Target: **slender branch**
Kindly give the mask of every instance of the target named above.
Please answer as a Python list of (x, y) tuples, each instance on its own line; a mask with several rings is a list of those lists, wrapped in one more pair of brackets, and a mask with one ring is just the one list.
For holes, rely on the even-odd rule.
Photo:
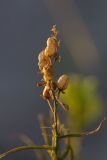
[(58, 159), (63, 160), (68, 156), (69, 150), (69, 146), (67, 146), (65, 151), (61, 157)]
[[(35, 144), (31, 138), (24, 134), (20, 134), (19, 137), (19, 138), (25, 145), (30, 146), (35, 146)], [(35, 158), (36, 156), (38, 160), (46, 160), (46, 157), (43, 151), (41, 150), (33, 150), (35, 155)]]
[(36, 149), (40, 149), (45, 150), (43, 149), (48, 150), (54, 150), (55, 148), (51, 146), (48, 146), (44, 145), (42, 146), (23, 146), (15, 148), (12, 149), (2, 154), (0, 154), (0, 159), (5, 157), (9, 155), (20, 151), (34, 149), (32, 150)]
[(65, 151), (61, 157), (60, 156), (59, 160), (65, 160), (63, 159), (67, 158), (67, 157), (70, 152), (70, 156), (71, 160), (74, 160), (74, 153), (73, 149), (71, 145), (68, 145)]
[[(42, 116), (39, 116), (40, 127), (42, 132), (42, 135), (46, 145), (50, 145), (51, 141), (50, 143), (49, 133), (46, 127), (44, 126), (47, 126), (47, 122), (44, 116), (40, 115)], [(41, 126), (42, 126), (42, 127), (41, 128)]]
[(57, 101), (65, 111), (68, 111), (69, 110), (69, 106), (66, 104), (60, 101), (60, 100), (56, 95), (56, 99)]
[(54, 99), (54, 121), (55, 127), (56, 137), (57, 135), (57, 106), (56, 99)]
[(100, 123), (97, 128), (93, 130), (88, 132), (78, 133), (74, 133), (63, 135), (58, 136), (58, 138), (62, 138), (60, 139), (70, 137), (72, 137), (70, 138), (75, 137), (79, 137), (91, 135), (96, 134), (101, 128), (103, 123), (105, 122), (106, 118), (105, 116), (102, 121)]
[(69, 145), (70, 155), (71, 160), (74, 160), (75, 159), (74, 152), (74, 151), (71, 145)]
[(50, 102), (47, 98), (47, 100), (48, 104), (52, 113), (54, 112)]

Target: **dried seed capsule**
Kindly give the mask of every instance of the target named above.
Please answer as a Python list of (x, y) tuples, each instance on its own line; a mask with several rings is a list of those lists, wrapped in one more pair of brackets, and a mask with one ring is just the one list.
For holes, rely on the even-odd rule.
[(42, 71), (43, 75), (44, 73), (43, 78), (45, 82), (49, 81), (53, 79), (53, 68), (52, 67), (48, 68), (46, 68), (44, 67)]
[(44, 50), (43, 50), (39, 53), (38, 58), (39, 62), (43, 60), (45, 55), (44, 54)]
[(49, 94), (50, 90), (50, 87), (49, 86), (45, 86), (44, 90), (43, 91), (43, 96), (45, 99), (49, 99), (50, 97), (50, 92)]
[(45, 55), (50, 57), (55, 56), (56, 56), (57, 52), (58, 45), (56, 39), (53, 37), (49, 37), (47, 41), (47, 45), (45, 49)]
[(49, 37), (47, 40), (47, 47), (53, 46), (57, 48), (58, 46), (56, 38), (55, 39), (52, 35), (52, 37)]
[(45, 55), (44, 54), (44, 50), (40, 52), (38, 58), (38, 62), (39, 60), (38, 65), (40, 70), (44, 69), (43, 68), (46, 64)]
[(50, 58), (45, 56), (44, 51), (44, 50), (40, 52), (38, 58), (39, 62), (38, 63), (39, 68), (42, 72), (43, 67), (48, 68), (52, 65), (51, 59)]
[(61, 76), (60, 77), (57, 82), (58, 88), (63, 91), (64, 90), (67, 88), (69, 81), (69, 76), (65, 74)]

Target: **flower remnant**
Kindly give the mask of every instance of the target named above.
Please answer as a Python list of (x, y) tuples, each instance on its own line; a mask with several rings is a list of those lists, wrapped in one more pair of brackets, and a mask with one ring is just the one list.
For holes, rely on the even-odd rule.
[(42, 86), (44, 87), (43, 92), (43, 98), (48, 99), (49, 101), (50, 97), (52, 100), (52, 94), (53, 96), (52, 92), (54, 91), (55, 92), (55, 96), (58, 97), (60, 92), (64, 93), (63, 91), (67, 88), (69, 80), (69, 79), (68, 75), (65, 74), (61, 76), (58, 80), (59, 81), (54, 80), (54, 66), (56, 62), (60, 62), (61, 58), (58, 53), (59, 46), (60, 46), (59, 44), (60, 42), (57, 37), (58, 37), (58, 33), (59, 33), (56, 27), (56, 25), (54, 25), (51, 30), (52, 34), (47, 40), (45, 49), (44, 49), (39, 53), (38, 60), (38, 64), (41, 74), (43, 74), (43, 81), (42, 83), (38, 83), (38, 86)]

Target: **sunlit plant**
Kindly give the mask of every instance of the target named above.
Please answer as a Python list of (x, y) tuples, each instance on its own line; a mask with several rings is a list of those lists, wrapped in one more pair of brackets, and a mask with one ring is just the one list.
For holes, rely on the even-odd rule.
[[(101, 126), (105, 119), (105, 118), (101, 121), (97, 128), (91, 131), (87, 132), (71, 133), (70, 129), (65, 127), (67, 126), (61, 121), (59, 114), (59, 110), (61, 107), (63, 111), (67, 113), (68, 112), (70, 107), (72, 108), (72, 104), (71, 106), (67, 105), (70, 104), (70, 100), (68, 97), (68, 103), (67, 100), (67, 96), (65, 96), (65, 100), (66, 102), (65, 104), (62, 100), (62, 95), (66, 95), (66, 90), (68, 87), (70, 81), (70, 77), (66, 74), (61, 75), (57, 80), (55, 76), (54, 66), (61, 61), (61, 57), (58, 52), (58, 50), (60, 46), (60, 42), (58, 39), (58, 33), (59, 33), (55, 25), (54, 25), (51, 30), (52, 34), (51, 35), (47, 40), (45, 49), (44, 49), (39, 53), (38, 60), (38, 65), (40, 72), (42, 76), (42, 80), (41, 81), (37, 83), (37, 86), (43, 88), (42, 92), (42, 96), (45, 102), (46, 101), (47, 101), (49, 108), (50, 113), (50, 117), (48, 119), (48, 123), (49, 121), (51, 131), (49, 132), (47, 129), (46, 122), (46, 118), (42, 117), (44, 116), (39, 117), (41, 126), (42, 133), (44, 140), (45, 144), (43, 145), (37, 146), (25, 136), (22, 137), (22, 139), (25, 139), (25, 143), (27, 144), (29, 143), (33, 145), (29, 146), (29, 145), (14, 148), (0, 155), (0, 158), (3, 158), (9, 155), (19, 151), (31, 149), (34, 150), (39, 150), (38, 160), (39, 159), (45, 159), (44, 155), (42, 156), (43, 153), (42, 150), (45, 150), (48, 154), (51, 160), (60, 160), (69, 159), (74, 160), (75, 158), (75, 154), (70, 140), (75, 137), (76, 138), (95, 134), (96, 133), (100, 130)], [(72, 86), (72, 81), (71, 84)], [(28, 143), (26, 142), (29, 141)]]

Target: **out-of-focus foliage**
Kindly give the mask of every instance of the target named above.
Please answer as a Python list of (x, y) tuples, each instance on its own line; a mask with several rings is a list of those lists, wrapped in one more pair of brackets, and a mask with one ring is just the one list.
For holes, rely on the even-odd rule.
[(69, 112), (71, 116), (73, 128), (77, 128), (78, 130), (85, 127), (92, 122), (99, 116), (101, 115), (102, 111), (102, 101), (98, 93), (98, 82), (96, 78), (91, 76), (83, 77), (85, 76), (77, 75), (72, 75), (71, 78), (70, 82), (65, 94), (62, 95), (63, 100), (70, 106), (70, 110)]
[[(62, 94), (62, 97), (64, 101), (68, 104), (70, 108), (67, 117), (67, 124), (70, 131), (71, 132), (73, 133), (74, 132), (80, 133), (83, 129), (83, 128), (88, 127), (89, 123), (90, 124), (100, 116), (102, 112), (102, 101), (100, 96), (98, 92), (98, 81), (95, 77), (91, 76), (85, 76), (87, 77), (80, 75), (71, 75), (70, 82), (68, 87), (65, 92), (66, 92), (66, 94)], [(79, 159), (79, 155), (81, 150), (81, 147), (82, 139), (80, 138), (76, 139), (71, 139), (70, 142), (73, 148), (76, 160)]]

